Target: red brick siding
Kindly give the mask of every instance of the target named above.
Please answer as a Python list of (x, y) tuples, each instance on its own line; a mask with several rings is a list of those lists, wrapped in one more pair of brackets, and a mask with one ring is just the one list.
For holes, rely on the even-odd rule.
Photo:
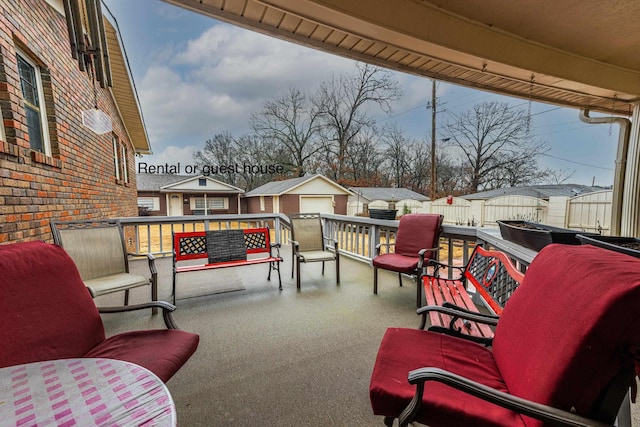
[[(97, 86), (97, 106), (111, 117), (115, 133), (127, 148), (129, 184), (117, 184), (115, 180), (111, 134), (97, 135), (81, 124), (81, 112), (94, 106), (93, 84), (87, 72), (79, 71), (77, 63), (71, 56), (65, 18), (43, 0), (21, 0), (17, 2), (1, 2), (0, 7), (0, 106), (7, 141), (0, 141), (0, 243), (31, 240), (52, 240), (48, 224), (50, 218), (67, 219), (80, 219), (137, 216), (134, 151), (109, 92)], [(16, 60), (16, 46), (41, 67), (52, 150), (51, 158), (30, 150), (26, 133), (26, 122)]]
[(286, 215), (293, 213), (300, 213), (300, 196), (296, 194), (285, 194), (280, 197), (280, 212)]

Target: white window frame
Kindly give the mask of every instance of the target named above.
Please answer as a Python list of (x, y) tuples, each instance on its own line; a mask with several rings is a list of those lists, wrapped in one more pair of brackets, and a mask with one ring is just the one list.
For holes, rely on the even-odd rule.
[(139, 207), (143, 207), (147, 208), (148, 211), (159, 211), (160, 209), (160, 202), (159, 197), (138, 197), (138, 198), (137, 202)]
[(118, 182), (120, 179), (120, 163), (119, 159), (118, 146), (119, 144), (117, 136), (113, 133), (112, 135), (113, 155), (114, 159), (115, 177)]
[[(199, 210), (204, 209), (205, 213), (216, 210), (228, 210), (228, 203), (229, 199), (226, 197), (207, 197), (206, 195), (202, 197), (191, 197), (190, 202), (190, 206), (191, 210)], [(221, 205), (222, 207), (218, 204), (222, 201)]]
[(121, 158), (122, 176), (124, 183), (128, 183), (129, 181), (128, 170), (128, 166), (127, 151), (125, 146), (124, 143), (120, 142), (119, 141), (120, 147)]
[(115, 133), (112, 136), (112, 141), (114, 161), (115, 175), (116, 181), (120, 183), (129, 183), (127, 151), (125, 144), (119, 139)]
[[(44, 155), (51, 156), (51, 143), (49, 134), (46, 107), (40, 66), (33, 61), (30, 56), (20, 49), (16, 47), (16, 55), (18, 56), (28, 64), (34, 68), (34, 74), (36, 82), (36, 89), (38, 97), (38, 105), (31, 108), (37, 108), (39, 113), (43, 151)], [(21, 87), (20, 93), (23, 98), (24, 108), (27, 109), (27, 102), (24, 98)], [(18, 70), (18, 76), (20, 80), (19, 70)], [(18, 60), (16, 56), (16, 65)]]
[(0, 109), (0, 140), (5, 141), (6, 141), (6, 136), (4, 126), (4, 122), (2, 114), (2, 112)]

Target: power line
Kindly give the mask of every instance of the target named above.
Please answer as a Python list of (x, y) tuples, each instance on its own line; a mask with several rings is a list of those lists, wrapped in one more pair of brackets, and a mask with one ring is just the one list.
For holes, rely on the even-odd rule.
[(540, 153), (540, 155), (549, 157), (575, 164), (587, 167), (606, 170), (608, 171), (612, 171), (615, 169), (613, 168), (609, 168), (601, 166), (593, 165), (585, 163), (575, 161), (561, 157), (545, 153)]

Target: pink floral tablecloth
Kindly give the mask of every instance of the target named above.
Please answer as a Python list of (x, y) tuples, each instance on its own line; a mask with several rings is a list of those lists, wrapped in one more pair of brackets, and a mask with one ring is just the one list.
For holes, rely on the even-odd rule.
[(68, 359), (40, 362), (8, 367), (0, 369), (0, 426), (176, 426), (175, 407), (170, 394), (163, 382), (148, 370), (132, 363), (108, 359), (89, 359)]

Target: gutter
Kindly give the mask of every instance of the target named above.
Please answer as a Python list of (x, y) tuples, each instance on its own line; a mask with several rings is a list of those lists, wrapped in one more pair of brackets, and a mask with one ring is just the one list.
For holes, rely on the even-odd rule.
[(620, 236), (621, 230), (623, 200), (623, 196), (625, 184), (625, 177), (626, 167), (629, 145), (631, 122), (630, 120), (622, 117), (613, 116), (593, 118), (589, 116), (589, 109), (581, 109), (579, 116), (580, 120), (586, 123), (593, 124), (607, 124), (615, 123), (620, 126), (617, 154), (615, 164), (612, 203), (612, 211), (610, 235), (615, 236)]

